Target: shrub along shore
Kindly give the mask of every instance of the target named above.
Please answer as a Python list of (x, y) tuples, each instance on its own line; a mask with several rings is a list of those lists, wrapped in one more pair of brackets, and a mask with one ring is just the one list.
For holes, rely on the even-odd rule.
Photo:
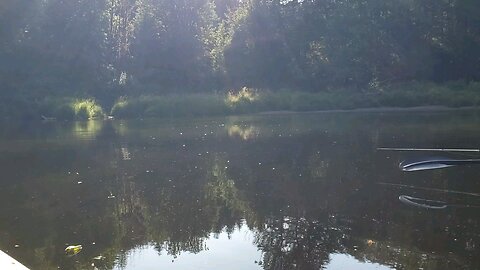
[(31, 101), (19, 99), (3, 100), (2, 111), (4, 118), (14, 119), (49, 120), (86, 120), (111, 116), (118, 118), (168, 117), (187, 116), (206, 116), (256, 113), (270, 111), (288, 111), (299, 112), (329, 110), (344, 110), (369, 108), (392, 107), (405, 108), (423, 106), (442, 106), (454, 108), (480, 106), (480, 82), (474, 82), (468, 83), (457, 82), (440, 85), (431, 83), (411, 83), (391, 86), (387, 88), (362, 91), (340, 90), (319, 92), (313, 93), (288, 90), (273, 91), (253, 89), (244, 87), (239, 90), (222, 93), (187, 94), (177, 95), (150, 95), (118, 98), (110, 110), (104, 108), (93, 98), (47, 98)]

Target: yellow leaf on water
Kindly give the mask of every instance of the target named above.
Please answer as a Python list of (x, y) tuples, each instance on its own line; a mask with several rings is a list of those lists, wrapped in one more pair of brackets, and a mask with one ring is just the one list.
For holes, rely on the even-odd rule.
[(82, 245), (71, 245), (73, 246), (69, 246), (65, 248), (65, 252), (69, 255), (75, 255), (79, 253), (82, 249)]

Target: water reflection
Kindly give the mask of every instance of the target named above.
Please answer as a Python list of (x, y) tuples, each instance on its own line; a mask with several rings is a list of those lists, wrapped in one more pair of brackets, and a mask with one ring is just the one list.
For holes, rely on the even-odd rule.
[(257, 262), (261, 261), (261, 253), (252, 243), (254, 235), (247, 226), (243, 225), (231, 232), (222, 231), (221, 233), (211, 234), (207, 237), (203, 244), (204, 251), (199, 253), (191, 252), (184, 252), (178, 255), (172, 255), (159, 251), (158, 247), (149, 245), (138, 247), (128, 252), (128, 258), (125, 265), (118, 265), (113, 269), (200, 269), (236, 269), (240, 270), (247, 269), (263, 269)]
[(245, 141), (250, 140), (256, 137), (257, 137), (259, 132), (257, 128), (253, 126), (249, 126), (239, 125), (234, 124), (228, 126), (228, 135), (231, 137), (238, 137), (243, 140)]
[[(394, 113), (386, 115), (314, 114), (171, 120), (108, 121), (98, 125), (74, 127), (62, 124), (46, 131), (16, 130), (22, 142), (28, 141), (29, 147), (5, 147), (0, 158), (3, 179), (0, 183), (0, 248), (34, 269), (177, 269), (324, 269), (337, 269), (341, 266), (370, 269), (474, 269), (480, 267), (478, 247), (480, 218), (474, 208), (447, 208), (441, 211), (431, 211), (402, 204), (398, 199), (401, 194), (454, 204), (480, 205), (480, 198), (465, 194), (479, 192), (476, 167), (454, 167), (448, 170), (424, 171), (413, 174), (400, 171), (397, 164), (406, 157), (401, 153), (376, 152), (378, 145), (412, 145), (464, 147), (480, 143), (472, 133), (480, 131), (473, 111), (470, 115), (417, 115), (414, 122), (410, 115)], [(65, 256), (64, 248), (71, 245), (82, 245), (83, 251), (72, 257)], [(20, 140), (6, 134), (0, 142), (0, 146), (21, 145)]]
[(96, 120), (90, 120), (86, 121), (82, 121), (74, 122), (72, 132), (75, 137), (79, 139), (94, 139), (99, 133), (102, 129), (103, 127), (104, 121)]
[(324, 269), (331, 270), (342, 270), (347, 269), (364, 270), (375, 269), (379, 270), (383, 270), (396, 269), (389, 267), (376, 263), (372, 263), (367, 260), (358, 260), (351, 256), (344, 254), (332, 254), (328, 257), (330, 261)]

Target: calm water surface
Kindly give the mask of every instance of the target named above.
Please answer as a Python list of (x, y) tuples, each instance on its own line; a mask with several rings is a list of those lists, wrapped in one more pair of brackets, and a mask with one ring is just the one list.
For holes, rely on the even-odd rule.
[[(404, 172), (397, 166), (402, 160), (420, 155), (414, 153), (376, 151), (377, 147), (480, 148), (480, 113), (475, 111), (460, 112), (279, 114), (218, 118), (202, 118), (169, 120), (97, 121), (71, 123), (53, 122), (33, 124), (3, 123), (0, 132), (0, 248), (32, 269), (362, 269), (480, 269), (480, 207), (480, 195), (457, 192), (480, 193), (480, 165), (460, 166), (439, 170)], [(397, 199), (402, 195), (445, 202), (449, 207), (437, 211), (405, 204)], [(84, 250), (74, 256), (64, 255), (65, 246), (81, 244)], [(475, 158), (475, 155), (456, 155), (460, 158)]]

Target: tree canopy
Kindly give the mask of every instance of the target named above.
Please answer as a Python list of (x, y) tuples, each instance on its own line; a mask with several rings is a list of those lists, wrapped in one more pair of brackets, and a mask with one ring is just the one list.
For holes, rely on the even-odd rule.
[(5, 0), (0, 3), (0, 78), (2, 82), (1, 96), (26, 95), (33, 97), (49, 95), (72, 96), (86, 95), (102, 99), (109, 99), (125, 95), (223, 91), (244, 86), (269, 89), (293, 88), (313, 92), (340, 89), (364, 90), (384, 84), (416, 80), (440, 82), (459, 80), (480, 80), (480, 2), (473, 0), (401, 0), (395, 1), (373, 0), (122, 0)]

